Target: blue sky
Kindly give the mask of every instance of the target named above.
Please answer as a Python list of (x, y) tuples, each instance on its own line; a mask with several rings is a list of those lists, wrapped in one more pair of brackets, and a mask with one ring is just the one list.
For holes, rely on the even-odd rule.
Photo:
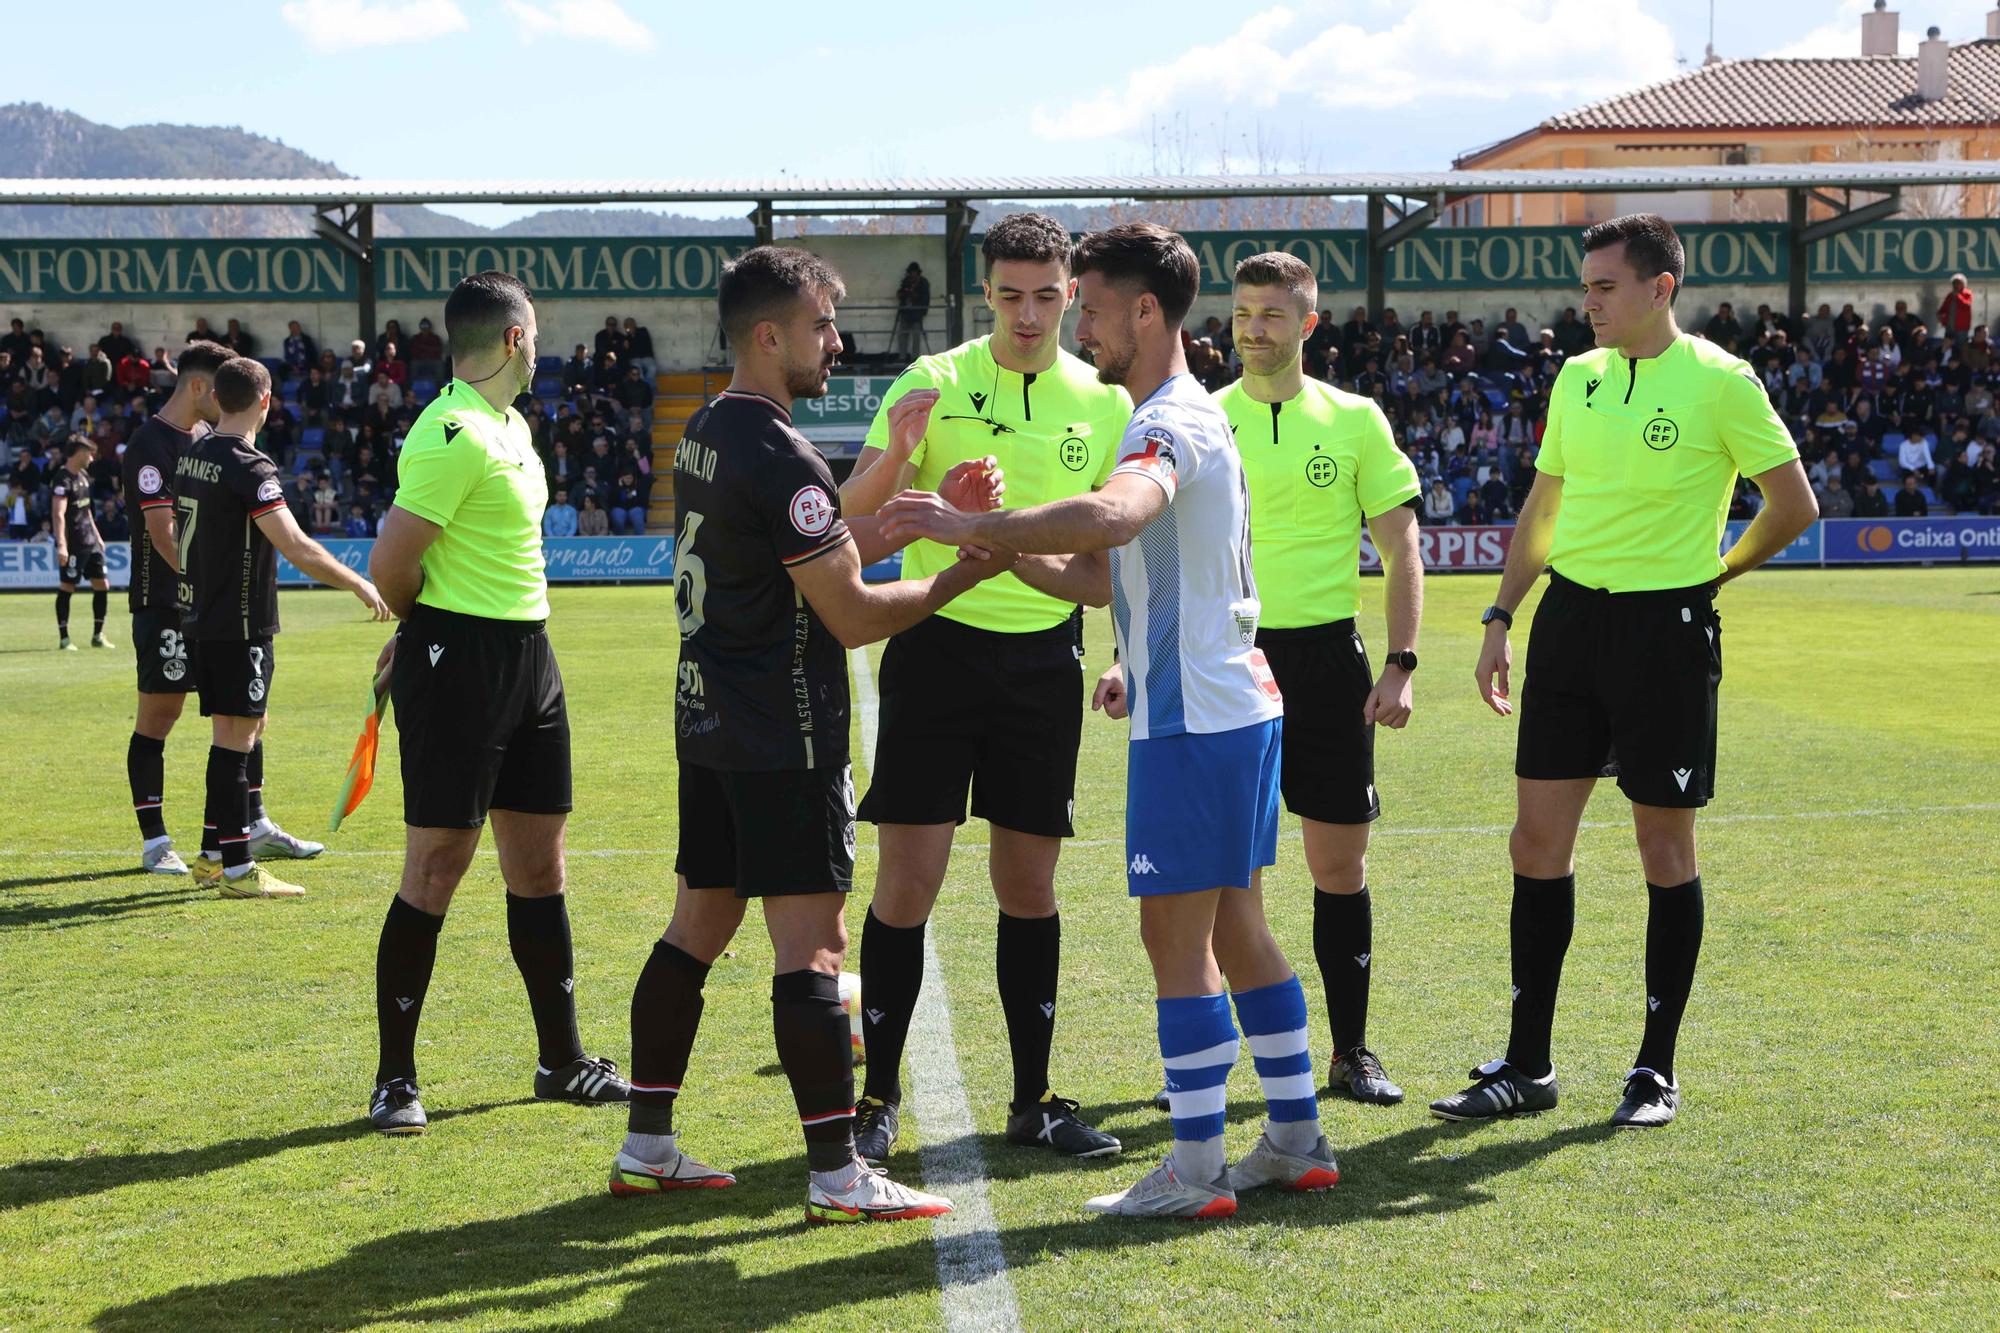
[[(105, 21), (120, 55), (79, 49), (72, 10), (28, 5), (8, 13), (9, 48), (53, 57), (9, 63), (4, 97), (54, 105), (106, 123), (241, 123), (363, 176), (537, 178), (1007, 174), (1216, 169), (1323, 170), (1438, 169), (1466, 149), (1511, 134), (1550, 113), (1678, 72), (1677, 57), (1698, 64), (1709, 33), (1708, 0), (1348, 0), (1272, 7), (1149, 0), (1136, 24), (1133, 6), (1013, 3), (689, 4), (623, 0), (214, 0), (205, 6), (119, 4)], [(1862, 0), (1719, 0), (1715, 42), (1724, 56), (1858, 53)], [(1990, 0), (1903, 0), (1901, 32), (1910, 49), (1930, 23), (1958, 41), (1981, 35)], [(493, 223), (527, 210), (466, 209), (465, 214)]]

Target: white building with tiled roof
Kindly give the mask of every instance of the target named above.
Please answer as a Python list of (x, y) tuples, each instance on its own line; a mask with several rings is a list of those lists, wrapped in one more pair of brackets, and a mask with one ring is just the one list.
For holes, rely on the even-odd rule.
[[(1914, 58), (1898, 56), (1898, 15), (1876, 0), (1874, 11), (1862, 15), (1860, 52), (1853, 57), (1716, 59), (1678, 76), (1550, 117), (1532, 128), (1459, 157), (1454, 166), (1464, 169), (1644, 167), (1754, 163), (2000, 159), (2000, 7), (1987, 14), (1984, 37), (1955, 44), (1933, 27)], [(1783, 218), (1785, 198), (1777, 192), (1717, 192), (1662, 195), (1484, 195), (1456, 202), (1448, 217), (1461, 225), (1579, 225), (1639, 209), (1658, 211), (1677, 221), (1745, 221)], [(2000, 200), (1992, 186), (1914, 192), (1905, 198), (1904, 215), (1993, 217)]]

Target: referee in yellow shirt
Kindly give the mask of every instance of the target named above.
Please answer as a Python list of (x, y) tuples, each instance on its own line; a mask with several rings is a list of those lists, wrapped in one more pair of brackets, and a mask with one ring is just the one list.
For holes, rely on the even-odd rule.
[[(1475, 673), (1481, 694), (1497, 714), (1507, 716), (1512, 615), (1546, 566), (1551, 576), (1530, 632), (1517, 747), (1518, 812), (1512, 835), (1512, 1029), (1506, 1054), (1473, 1070), (1474, 1085), (1430, 1104), (1441, 1119), (1478, 1120), (1550, 1109), (1558, 1099), (1550, 1048), (1556, 993), (1574, 921), (1573, 849), (1582, 814), (1598, 776), (1612, 767), (1629, 802), (1649, 895), (1643, 1039), (1611, 1123), (1636, 1129), (1671, 1123), (1681, 1102), (1674, 1047), (1696, 967), (1703, 922), (1702, 886), (1696, 860), (1695, 813), (1713, 796), (1722, 624), (1712, 605), (1718, 587), (1781, 552), (1818, 514), (1794, 444), (1751, 367), (1735, 356), (1678, 328), (1672, 310), (1684, 270), (1683, 248), (1671, 225), (1656, 215), (1636, 213), (1595, 225), (1583, 233), (1582, 306), (1599, 346), (1565, 364), (1552, 391), (1535, 483), (1521, 513)], [(1726, 558), (1717, 554), (1738, 474), (1752, 478), (1767, 503)]]
[(399, 486), (371, 554), (370, 570), (384, 598), (404, 622), (385, 650), (398, 729), (406, 824), (406, 859), (377, 947), (377, 999), (380, 1057), (369, 1119), (384, 1134), (421, 1133), (427, 1126), (416, 1083), (414, 1042), (445, 913), (490, 815), (506, 895), (509, 944), (528, 991), (540, 1053), (532, 1087), (537, 1098), (588, 1103), (625, 1102), (630, 1089), (612, 1061), (584, 1054), (576, 1026), (570, 928), (564, 893), (564, 833), (571, 802), (570, 732), (562, 680), (545, 628), (549, 610), (541, 537), (547, 483), (524, 419), (511, 405), (534, 375), (536, 320), (527, 289), (509, 274), (487, 270), (459, 282), (444, 313), (455, 376), (412, 426), (399, 462)]
[[(921, 984), (927, 923), (947, 870), (955, 829), (970, 814), (989, 821), (991, 881), (999, 908), (994, 965), (1015, 1077), (1006, 1134), (1011, 1142), (1083, 1159), (1117, 1153), (1120, 1141), (1081, 1120), (1077, 1102), (1052, 1094), (1049, 1069), (1056, 1009), (1060, 930), (1053, 878), (1063, 839), (1070, 837), (1082, 714), (1080, 605), (1110, 601), (1110, 560), (1099, 552), (1072, 556), (1030, 556), (889, 641), (882, 655), (880, 737), (859, 819), (877, 824), (881, 859), (859, 949), (868, 1076), (856, 1113), (855, 1138), (864, 1159), (878, 1165), (895, 1144), (899, 1122), (901, 1056)], [(890, 388), (840, 500), (847, 517), (870, 515), (905, 488), (939, 491), (952, 468), (993, 457), (1004, 472), (1008, 503), (1024, 507), (1085, 494), (1104, 484), (1132, 409), (1127, 394), (1059, 345), (1062, 320), (1076, 292), (1068, 231), (1047, 215), (1020, 212), (999, 220), (983, 237), (984, 291), (996, 322), (992, 334), (914, 362)], [(920, 539), (905, 551), (904, 578), (926, 578), (958, 560), (955, 549)]]
[[(1404, 1097), (1366, 1043), (1366, 1026), (1373, 958), (1372, 903), (1365, 867), (1371, 822), (1380, 816), (1373, 761), (1376, 724), (1402, 729), (1410, 718), (1424, 579), (1413, 503), (1421, 490), (1417, 470), (1396, 444), (1380, 406), (1303, 374), (1302, 349), (1317, 325), (1317, 283), (1309, 266), (1290, 254), (1271, 252), (1244, 258), (1234, 273), (1233, 333), (1244, 376), (1215, 395), (1229, 418), (1250, 493), (1254, 575), (1263, 605), (1257, 638), (1285, 699), (1281, 787), (1287, 809), (1301, 818), (1305, 860), (1314, 885), (1314, 952), (1322, 975), (1334, 1052), (1328, 1085), (1365, 1103), (1394, 1104)], [(1374, 676), (1356, 619), (1360, 606), (1360, 539), (1365, 524), (1383, 564), (1387, 641), (1380, 678)]]

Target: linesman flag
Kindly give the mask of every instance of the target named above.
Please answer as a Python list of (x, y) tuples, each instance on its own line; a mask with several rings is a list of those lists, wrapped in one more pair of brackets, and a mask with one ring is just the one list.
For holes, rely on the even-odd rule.
[(344, 819), (358, 809), (372, 787), (379, 743), (381, 721), (389, 700), (387, 672), (372, 681), (367, 702), (368, 711), (348, 765), (342, 787), (331, 813), (329, 831), (337, 831)]

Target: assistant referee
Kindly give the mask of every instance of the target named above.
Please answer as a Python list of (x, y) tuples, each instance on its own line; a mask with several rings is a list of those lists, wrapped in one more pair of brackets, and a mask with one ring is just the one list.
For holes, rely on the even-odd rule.
[(376, 971), (380, 1057), (369, 1119), (384, 1134), (422, 1133), (427, 1123), (418, 1095), (413, 1045), (444, 916), (490, 812), (506, 895), (509, 944), (528, 991), (540, 1053), (532, 1088), (537, 1098), (588, 1103), (624, 1102), (630, 1090), (611, 1060), (585, 1055), (576, 1026), (571, 936), (564, 894), (564, 833), (571, 802), (570, 732), (562, 679), (545, 628), (549, 608), (540, 530), (547, 497), (544, 472), (523, 417), (510, 404), (533, 382), (537, 322), (527, 290), (509, 274), (488, 270), (462, 280), (447, 301), (445, 317), (456, 376), (411, 427), (399, 464), (400, 485), (371, 555), (370, 572), (402, 623), (377, 665), (390, 667), (404, 790), (406, 853), (400, 884), (380, 934)]
[[(1678, 328), (1672, 310), (1684, 270), (1683, 248), (1671, 225), (1654, 214), (1632, 214), (1595, 225), (1583, 233), (1582, 304), (1599, 346), (1565, 364), (1552, 391), (1534, 487), (1522, 509), (1475, 673), (1481, 694), (1497, 714), (1507, 716), (1512, 615), (1547, 565), (1551, 576), (1530, 633), (1517, 751), (1518, 813), (1512, 836), (1512, 1030), (1506, 1055), (1474, 1070), (1474, 1086), (1430, 1104), (1442, 1119), (1477, 1120), (1550, 1109), (1558, 1099), (1550, 1048), (1555, 996), (1574, 921), (1573, 849), (1583, 810), (1598, 776), (1613, 767), (1631, 808), (1649, 895), (1644, 1035), (1612, 1124), (1637, 1128), (1671, 1123), (1681, 1103), (1674, 1048), (1694, 974), (1703, 924), (1702, 885), (1696, 861), (1695, 814), (1713, 796), (1722, 628), (1712, 603), (1719, 586), (1780, 552), (1818, 516), (1793, 440), (1746, 362)], [(1717, 554), (1739, 472), (1761, 489), (1766, 505), (1726, 558)]]

